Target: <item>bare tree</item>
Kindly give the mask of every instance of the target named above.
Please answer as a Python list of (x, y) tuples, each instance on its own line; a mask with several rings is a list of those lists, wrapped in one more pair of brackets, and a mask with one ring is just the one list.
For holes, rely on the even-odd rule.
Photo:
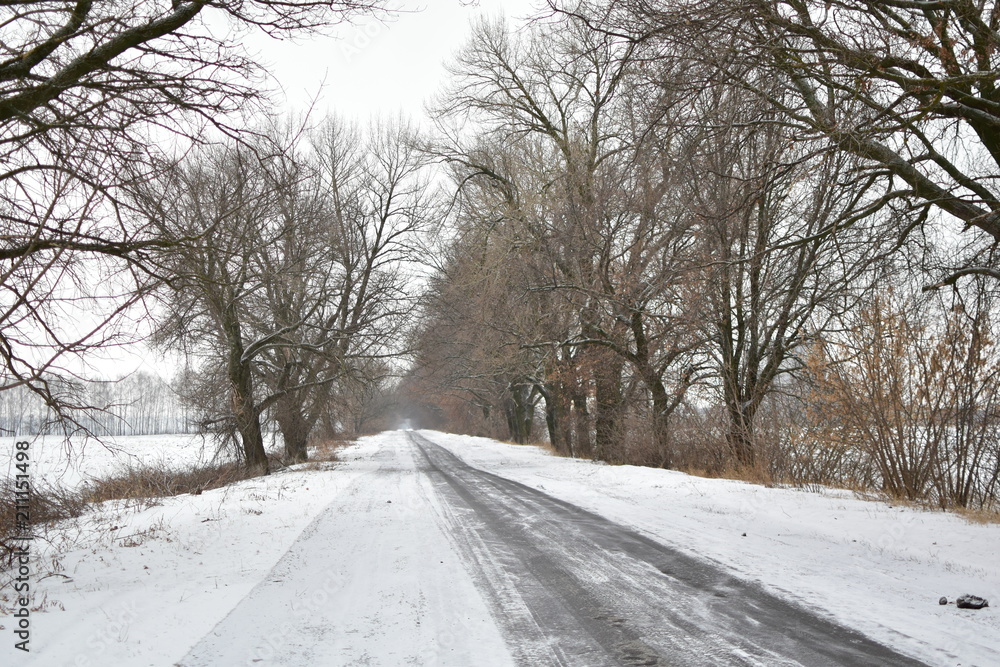
[[(210, 2), (206, 0), (133, 2), (80, 2), (3, 2), (0, 42), (0, 269), (4, 294), (0, 316), (0, 390), (23, 385), (42, 395), (53, 408), (73, 407), (73, 399), (55, 390), (50, 380), (54, 371), (70, 372), (69, 364), (90, 349), (123, 340), (125, 332), (112, 326), (143, 287), (146, 276), (145, 251), (164, 246), (155, 229), (140, 225), (128, 211), (123, 190), (155, 170), (158, 143), (188, 143), (207, 127), (235, 136), (247, 125), (239, 118), (263, 111), (267, 97), (262, 70), (243, 50), (240, 30), (224, 33), (208, 29), (209, 22), (226, 21), (240, 29), (261, 29), (278, 37), (317, 30), (359, 14), (380, 12), (380, 0)], [(92, 309), (86, 323), (68, 327), (65, 323)]]
[[(693, 355), (700, 342), (687, 307), (694, 302), (686, 290), (692, 270), (690, 221), (677, 206), (679, 152), (672, 119), (683, 113), (683, 98), (644, 84), (649, 55), (632, 41), (593, 31), (577, 17), (564, 17), (550, 24), (536, 25), (516, 36), (501, 24), (481, 24), (455, 67), (457, 78), (442, 106), (443, 115), (470, 114), (484, 129), (481, 143), (464, 149), (454, 140), (449, 158), (458, 170), (457, 182), (468, 191), (475, 180), (494, 184), (493, 212), (510, 220), (509, 244), (529, 251), (526, 265), (534, 292), (549, 292), (550, 312), (563, 313), (542, 336), (522, 343), (547, 352), (546, 379), (538, 387), (547, 404), (550, 438), (556, 446), (564, 446), (558, 423), (573, 426), (566, 450), (615, 460), (626, 432), (624, 417), (629, 408), (626, 388), (635, 378), (646, 390), (661, 465), (671, 464), (669, 419), (688, 389), (704, 375)], [(484, 222), (494, 228), (490, 215), (482, 215)]]
[[(288, 232), (282, 239), (281, 265), (264, 267), (264, 286), (254, 312), (265, 314), (258, 336), (270, 330), (288, 331), (281, 344), (263, 347), (259, 369), (271, 395), (265, 403), (273, 404), (275, 418), (283, 435), (288, 459), (305, 461), (307, 439), (321, 417), (330, 425), (337, 421), (334, 394), (353, 393), (356, 397), (384, 382), (391, 362), (404, 352), (401, 342), (415, 301), (410, 284), (415, 264), (422, 256), (422, 237), (441, 215), (436, 190), (427, 180), (423, 158), (411, 144), (412, 127), (400, 120), (375, 122), (363, 131), (343, 121), (330, 118), (312, 134), (303, 179), (283, 179), (296, 184), (279, 192), (280, 214)], [(290, 273), (284, 265), (293, 255), (296, 269)]]
[(279, 345), (301, 322), (288, 325), (279, 322), (265, 334), (251, 328), (254, 296), (263, 288), (267, 273), (282, 263), (282, 271), (294, 275), (296, 257), (281, 255), (281, 240), (288, 231), (280, 214), (278, 192), (290, 184), (275, 183), (272, 179), (275, 174), (287, 175), (285, 170), (271, 169), (245, 146), (221, 146), (212, 148), (167, 172), (163, 178), (140, 191), (137, 203), (162, 238), (170, 239), (174, 247), (160, 259), (162, 272), (170, 277), (164, 291), (167, 318), (158, 331), (157, 340), (166, 345), (173, 345), (208, 359), (210, 378), (218, 367), (218, 380), (229, 405), (220, 421), (224, 430), (239, 433), (242, 454), (247, 466), (266, 472), (268, 466), (260, 424), (261, 405), (254, 374), (254, 361), (268, 346)]
[[(318, 131), (308, 151), (298, 135), (282, 130), (262, 131), (255, 145), (233, 144), (194, 154), (143, 191), (138, 203), (153, 226), (176, 246), (161, 257), (161, 271), (167, 276), (165, 321), (157, 336), (163, 344), (179, 347), (194, 357), (201, 380), (197, 393), (209, 420), (224, 432), (238, 432), (247, 464), (266, 468), (261, 432), (261, 417), (272, 415), (283, 436), (288, 460), (305, 461), (308, 437), (318, 420), (331, 408), (337, 383), (363, 384), (374, 361), (386, 363), (400, 353), (398, 342), (412, 302), (408, 287), (407, 263), (415, 259), (421, 231), (432, 221), (435, 211), (433, 192), (421, 174), (421, 161), (405, 139), (408, 131), (401, 123), (376, 126), (366, 136), (333, 120)], [(212, 393), (230, 397), (220, 405)]]
[(878, 198), (872, 181), (856, 172), (857, 159), (843, 153), (830, 153), (810, 141), (791, 142), (788, 128), (775, 121), (773, 111), (737, 86), (711, 85), (692, 97), (688, 128), (675, 128), (686, 138), (687, 174), (681, 194), (704, 267), (699, 290), (704, 297), (703, 320), (708, 353), (717, 372), (718, 389), (729, 420), (729, 448), (740, 466), (767, 465), (756, 457), (755, 418), (765, 399), (778, 388), (781, 377), (802, 367), (801, 354), (807, 341), (836, 325), (834, 316), (852, 307), (858, 298), (880, 278), (880, 260), (896, 249), (894, 236), (886, 231), (895, 221), (870, 212), (869, 203)]
[(798, 138), (822, 138), (830, 148), (857, 156), (872, 175), (884, 179), (886, 186), (879, 204), (899, 208), (900, 236), (925, 223), (957, 219), (963, 229), (980, 231), (964, 259), (965, 266), (952, 266), (942, 285), (968, 274), (1000, 275), (995, 266), (994, 245), (1000, 238), (1000, 204), (995, 174), (1000, 163), (998, 75), (998, 11), (995, 3), (848, 0), (780, 0), (776, 2), (695, 2), (672, 6), (633, 0), (622, 3), (557, 3), (563, 10), (584, 16), (593, 28), (645, 43), (657, 42), (665, 53), (686, 53), (715, 69), (716, 75), (751, 91), (777, 111)]
[(501, 221), (487, 228), (472, 210), (474, 198), (466, 191), (452, 240), (422, 300), (422, 323), (415, 337), (415, 367), (411, 373), (411, 385), (422, 387), (428, 397), (434, 397), (442, 410), (459, 405), (467, 406), (466, 415), (449, 415), (457, 428), (476, 433), (490, 434), (523, 443), (531, 438), (535, 409), (544, 381), (544, 353), (527, 345), (538, 340), (546, 319), (553, 316), (544, 306), (547, 295), (533, 290), (525, 269), (529, 267), (527, 253), (512, 247), (509, 235), (515, 231)]
[(905, 279), (890, 282), (887, 288), (865, 300), (864, 306), (845, 316), (845, 331), (817, 343), (810, 369), (815, 389), (813, 419), (820, 443), (848, 451), (855, 471), (852, 484), (875, 487), (895, 497), (931, 501), (943, 508), (951, 506), (987, 508), (995, 504), (1000, 485), (1000, 467), (997, 456), (1000, 447), (996, 428), (1000, 395), (1000, 362), (993, 333), (997, 325), (995, 295), (969, 285), (951, 293), (920, 294), (917, 287)]

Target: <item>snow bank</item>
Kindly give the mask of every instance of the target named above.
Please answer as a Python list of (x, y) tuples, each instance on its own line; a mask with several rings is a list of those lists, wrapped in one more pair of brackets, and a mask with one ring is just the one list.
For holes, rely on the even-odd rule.
[[(26, 654), (14, 649), (13, 618), (0, 612), (0, 665), (51, 667), (198, 665), (436, 665), (509, 667), (513, 664), (496, 625), (437, 518), (431, 482), (417, 471), (408, 440), (400, 433), (369, 437), (341, 451), (339, 463), (298, 466), (226, 488), (159, 500), (158, 506), (135, 509), (124, 503), (107, 503), (93, 513), (48, 531), (51, 542), (37, 541), (32, 576), (36, 602), (45, 609), (31, 613), (31, 652)], [(10, 581), (0, 581), (0, 602), (10, 607)]]
[[(336, 469), (292, 469), (201, 494), (162, 499), (157, 506), (138, 509), (116, 502), (48, 533), (52, 542), (38, 541), (33, 575), (37, 601), (46, 611), (32, 613), (32, 653), (15, 652), (11, 618), (0, 615), (0, 665), (172, 665), (241, 605), (323, 511), (343, 514), (344, 544), (332, 548), (341, 588), (330, 605), (342, 606), (339, 612), (324, 611), (343, 630), (327, 648), (355, 660), (408, 656), (419, 647), (415, 664), (465, 664), (475, 646), (490, 646), (491, 665), (508, 663), (486, 613), (433, 519), (436, 500), (428, 482), (413, 479), (413, 464), (398, 458), (409, 449), (399, 433), (372, 437), (344, 451)], [(860, 500), (847, 491), (774, 489), (733, 481), (705, 479), (664, 470), (600, 464), (551, 456), (539, 448), (501, 444), (490, 440), (424, 432), (470, 464), (533, 487), (627, 525), (669, 545), (714, 562), (785, 597), (792, 598), (897, 649), (936, 665), (996, 665), (1000, 648), (1000, 525), (972, 525), (956, 516)], [(196, 445), (163, 439), (133, 443), (132, 457), (167, 457), (178, 464), (202, 455)], [(88, 446), (87, 455), (61, 478), (78, 481), (122, 460)], [(937, 604), (941, 595), (952, 599), (966, 592), (988, 597), (994, 606), (977, 612)], [(452, 618), (464, 619), (461, 632), (448, 633)], [(10, 582), (1, 582), (0, 595), (10, 605)], [(329, 555), (316, 555), (318, 567), (328, 567)], [(311, 591), (289, 591), (297, 600)]]

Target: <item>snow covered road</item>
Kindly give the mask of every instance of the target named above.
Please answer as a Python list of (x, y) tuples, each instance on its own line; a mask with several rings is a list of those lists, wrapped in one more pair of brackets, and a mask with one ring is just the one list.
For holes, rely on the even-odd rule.
[(611, 521), (516, 482), (468, 466), (450, 452), (419, 435), (411, 435), (448, 510), (448, 531), (455, 536), (468, 568), (491, 603), (513, 653), (522, 665), (890, 665), (921, 664), (743, 582), (704, 561), (696, 560)]
[(1000, 663), (1000, 617), (995, 606), (976, 612), (936, 604), (939, 596), (972, 592), (1000, 600), (1000, 525), (968, 523), (957, 516), (857, 499), (847, 491), (770, 488), (730, 480), (697, 478), (677, 472), (553, 457), (540, 448), (428, 431), (372, 435), (341, 451), (338, 463), (298, 466), (202, 494), (161, 499), (150, 506), (117, 501), (51, 530), (38, 545), (33, 573), (40, 610), (33, 613), (31, 654), (13, 650), (12, 619), (0, 610), (0, 666), (144, 667), (217, 665), (506, 667), (512, 665), (935, 665), (992, 667)]
[(371, 458), (372, 469), (358, 478), (330, 509), (318, 517), (258, 586), (178, 663), (187, 667), (233, 664), (328, 665), (499, 665), (503, 664), (585, 666), (626, 665), (914, 665), (918, 663), (731, 576), (708, 563), (688, 557), (624, 527), (528, 487), (473, 468), (421, 435), (399, 433)]
[(365, 454), (350, 462), (349, 470), (360, 473), (308, 527), (262, 581), (178, 663), (184, 667), (234, 665), (342, 666), (462, 665), (505, 666), (513, 663), (488, 609), (436, 518), (434, 493), (428, 478), (417, 468), (411, 445), (402, 431), (379, 439), (381, 446), (364, 448)]

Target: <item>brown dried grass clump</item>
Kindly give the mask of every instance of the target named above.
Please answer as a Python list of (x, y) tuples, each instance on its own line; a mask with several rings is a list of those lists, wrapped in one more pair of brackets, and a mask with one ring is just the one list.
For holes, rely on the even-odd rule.
[(339, 459), (339, 454), (340, 450), (354, 443), (354, 439), (349, 438), (345, 435), (334, 435), (311, 441), (309, 447), (309, 460), (305, 463), (310, 464), (316, 464), (317, 469), (321, 464), (336, 463)]
[(99, 503), (107, 501), (169, 497), (188, 493), (197, 494), (258, 476), (256, 472), (239, 463), (228, 462), (205, 465), (182, 470), (171, 469), (163, 464), (130, 466), (119, 473), (90, 481), (81, 492), (85, 503)]
[[(80, 493), (60, 487), (44, 485), (32, 485), (29, 496), (28, 509), (31, 531), (36, 534), (39, 528), (60, 520), (74, 518), (82, 515), (90, 508)], [(0, 572), (11, 566), (16, 543), (23, 533), (17, 522), (17, 511), (14, 479), (8, 478), (0, 481), (0, 491), (4, 499), (0, 513)]]
[(975, 509), (965, 508), (956, 508), (953, 511), (970, 523), (977, 524), (1000, 524), (1000, 508), (993, 508), (985, 509), (979, 508)]

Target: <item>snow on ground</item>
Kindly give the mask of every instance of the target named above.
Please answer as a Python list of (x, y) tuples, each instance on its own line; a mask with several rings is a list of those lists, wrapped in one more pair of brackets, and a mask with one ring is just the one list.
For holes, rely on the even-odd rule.
[[(198, 641), (209, 637), (244, 600), (253, 600), (255, 590), (282, 583), (290, 553), (316, 574), (307, 581), (277, 586), (280, 603), (263, 607), (266, 624), (260, 635), (222, 662), (189, 664), (273, 664), (269, 658), (296, 649), (307, 655), (310, 647), (289, 644), (293, 630), (316, 631), (310, 619), (333, 615), (330, 638), (315, 643), (339, 655), (331, 662), (304, 660), (297, 664), (474, 665), (477, 652), (485, 649), (494, 658), (482, 667), (510, 667), (510, 658), (486, 608), (429, 508), (429, 483), (384, 474), (388, 471), (413, 471), (413, 461), (398, 463), (391, 456), (400, 434), (370, 437), (342, 452), (340, 463), (298, 466), (223, 489), (162, 499), (153, 507), (130, 507), (122, 503), (106, 503), (99, 511), (65, 523), (34, 544), (39, 550), (32, 568), (36, 599), (45, 609), (31, 614), (31, 653), (25, 654), (14, 649), (13, 618), (0, 612), (0, 665), (63, 667), (172, 665), (183, 659)], [(326, 542), (302, 554), (290, 547), (308, 541), (324, 511), (343, 523)], [(9, 581), (0, 579), (0, 607), (3, 594), (10, 595)]]
[[(1000, 525), (974, 525), (957, 516), (859, 499), (848, 491), (769, 488), (737, 481), (693, 477), (679, 472), (629, 466), (614, 466), (553, 456), (538, 447), (505, 444), (486, 439), (423, 431), (424, 436), (447, 448), (470, 465), (522, 483), (641, 531), (657, 540), (714, 562), (787, 598), (796, 599), (884, 643), (936, 665), (1000, 665)], [(942, 595), (951, 600), (966, 592), (986, 597), (995, 606), (974, 612), (937, 604)]]
[[(157, 500), (155, 506), (133, 502), (111, 502), (82, 517), (61, 523), (57, 530), (47, 530), (33, 544), (32, 578), (36, 593), (35, 602), (46, 611), (32, 614), (32, 641), (30, 655), (13, 649), (12, 618), (0, 614), (0, 665), (163, 665), (167, 656), (178, 656), (235, 605), (269, 569), (308, 523), (348, 482), (351, 476), (317, 472), (283, 473), (246, 481), (227, 488)], [(214, 449), (193, 436), (146, 436), (115, 439), (110, 449), (91, 440), (80, 453), (78, 442), (74, 461), (67, 463), (63, 441), (54, 438), (32, 443), (32, 469), (42, 479), (72, 487), (95, 475), (103, 475), (131, 462), (165, 462), (176, 468), (211, 459)], [(0, 574), (0, 605), (10, 606), (10, 590), (6, 575)], [(4, 441), (3, 456), (8, 457), (12, 448)], [(6, 471), (7, 462), (0, 460), (0, 474)]]
[[(45, 436), (26, 438), (30, 443), (30, 471), (36, 484), (54, 484), (69, 488), (76, 488), (89, 479), (113, 473), (129, 466), (146, 464), (178, 469), (211, 462), (216, 455), (216, 447), (211, 439), (196, 435), (151, 435), (140, 436), (109, 437), (101, 440), (80, 438), (74, 438), (67, 442), (62, 436)], [(14, 442), (23, 438), (1, 437), (0, 442), (0, 478), (14, 475)]]
[[(282, 622), (301, 627), (296, 642), (316, 630), (306, 622), (315, 613), (344, 632), (323, 639), (339, 658), (326, 664), (506, 665), (510, 662), (488, 613), (434, 516), (438, 505), (429, 482), (386, 473), (414, 467), (398, 453), (409, 449), (401, 432), (370, 437), (343, 451), (334, 469), (298, 467), (222, 489), (164, 499), (150, 507), (113, 503), (48, 533), (51, 542), (38, 541), (33, 583), (44, 611), (32, 613), (32, 653), (14, 651), (11, 618), (0, 616), (0, 665), (169, 665), (183, 659), (197, 643), (210, 653), (205, 644), (238, 606), (273, 591), (291, 554), (317, 571), (314, 589), (300, 577), (289, 581), (283, 606), (273, 608), (274, 626), (253, 648), (256, 656), (230, 664), (266, 664), (269, 651), (286, 651)], [(861, 500), (847, 492), (774, 489), (733, 481), (697, 478), (675, 472), (626, 466), (616, 467), (550, 456), (541, 448), (503, 444), (484, 439), (423, 432), (473, 466), (510, 478), (635, 528), (667, 544), (715, 562), (786, 597), (793, 598), (879, 640), (936, 665), (997, 665), (1000, 641), (1000, 525), (972, 525), (955, 516)], [(147, 457), (194, 457), (197, 447), (165, 439), (131, 443)], [(62, 475), (73, 484), (115, 463), (90, 444), (82, 463)], [(966, 592), (986, 596), (996, 606), (976, 612), (937, 606), (939, 596), (955, 597)], [(318, 516), (332, 516), (340, 523), (316, 537)], [(468, 662), (479, 646), (490, 660)], [(9, 594), (8, 582), (0, 580), (0, 595)]]
[(387, 666), (512, 667), (513, 662), (494, 619), (453, 542), (439, 520), (439, 508), (431, 478), (421, 472), (416, 450), (402, 432), (371, 437), (342, 454), (342, 468), (331, 474), (347, 473), (354, 478), (307, 528), (251, 593), (176, 663), (181, 667), (216, 667), (220, 665), (264, 665), (293, 667), (332, 666)]

